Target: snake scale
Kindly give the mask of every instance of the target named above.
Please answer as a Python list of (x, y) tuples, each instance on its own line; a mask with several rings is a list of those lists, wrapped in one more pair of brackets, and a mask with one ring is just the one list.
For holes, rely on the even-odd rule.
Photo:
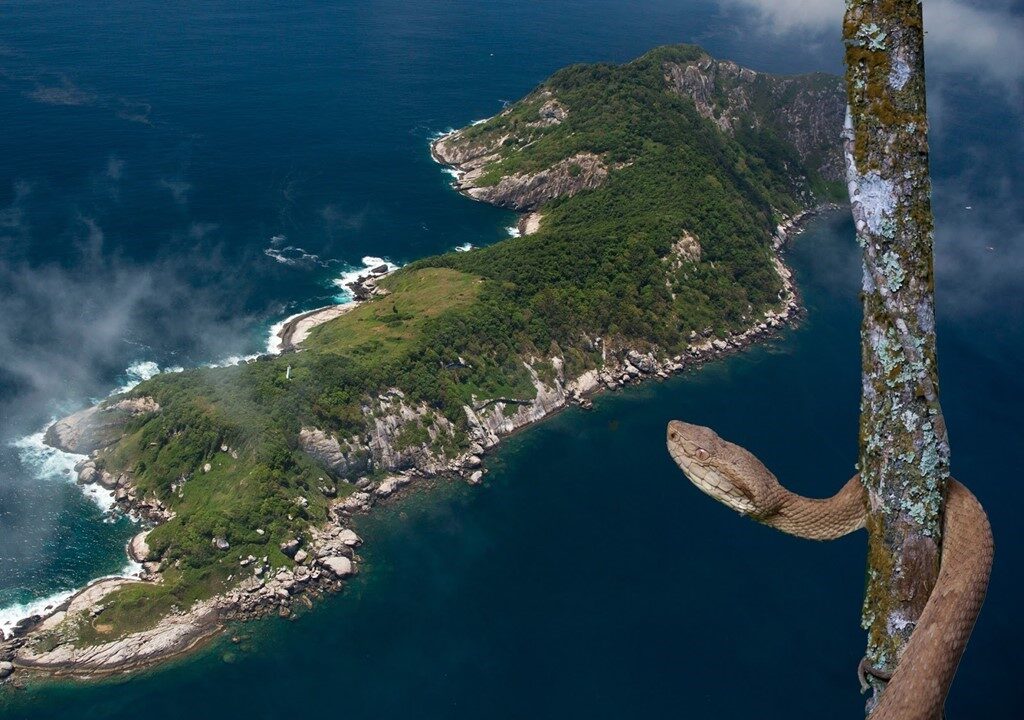
[[(956, 480), (950, 479), (947, 488), (940, 569), (937, 581), (898, 664), (871, 715), (871, 720), (937, 720), (942, 718), (945, 699), (986, 595), (994, 549), (990, 525), (985, 511), (970, 491)], [(712, 429), (675, 420), (668, 425), (667, 444), (671, 456), (694, 485), (707, 494), (740, 513), (788, 534), (807, 539), (833, 540), (865, 526), (869, 498), (858, 476), (854, 476), (830, 499), (812, 499), (790, 492), (752, 453), (719, 437)]]

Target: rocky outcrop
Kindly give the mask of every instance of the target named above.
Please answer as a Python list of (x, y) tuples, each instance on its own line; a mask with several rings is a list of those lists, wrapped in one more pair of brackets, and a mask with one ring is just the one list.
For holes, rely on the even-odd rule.
[(391, 389), (363, 408), (366, 425), (365, 433), (340, 440), (333, 435), (316, 428), (302, 428), (299, 437), (299, 446), (336, 477), (350, 481), (359, 476), (377, 471), (398, 472), (414, 469), (425, 474), (435, 474), (445, 469), (448, 463), (436, 447), (450, 444), (455, 435), (455, 429), (445, 417), (436, 413), (424, 404), (413, 406), (406, 402), (404, 393), (396, 389)]
[(136, 562), (141, 563), (145, 563), (151, 559), (151, 550), (146, 540), (151, 531), (147, 530), (135, 535), (128, 544), (127, 548), (129, 557)]
[(369, 472), (371, 457), (368, 448), (346, 438), (339, 441), (335, 436), (316, 428), (305, 427), (300, 430), (298, 442), (301, 449), (320, 464), (334, 476), (345, 479)]
[(573, 196), (580, 192), (598, 187), (608, 178), (608, 168), (600, 156), (590, 153), (580, 153), (559, 162), (544, 170), (530, 174), (515, 174), (502, 178), (497, 185), (480, 187), (474, 184), (475, 179), (466, 174), (458, 188), (476, 199), (520, 212), (531, 212), (543, 204), (556, 198)]
[[(472, 438), (484, 447), (490, 447), (498, 443), (500, 436), (510, 434), (519, 428), (537, 421), (565, 405), (569, 396), (563, 384), (561, 359), (557, 359), (555, 381), (549, 386), (542, 382), (533, 367), (526, 365), (536, 391), (536, 397), (531, 400), (515, 401), (504, 399), (474, 407), (464, 406)], [(476, 464), (470, 460), (466, 465), (473, 468)]]
[(125, 398), (115, 402), (90, 407), (57, 421), (47, 429), (44, 440), (48, 444), (66, 452), (81, 454), (88, 454), (94, 451), (111, 445), (121, 437), (124, 424), (134, 416), (158, 412), (161, 407), (151, 398), (145, 397)]
[[(584, 152), (562, 160), (539, 172), (507, 175), (494, 185), (481, 184), (481, 179), (493, 163), (500, 159), (497, 149), (509, 136), (498, 137), (501, 142), (483, 145), (463, 140), (461, 133), (455, 133), (435, 142), (433, 152), (436, 159), (454, 168), (457, 172), (457, 178), (453, 185), (459, 191), (475, 199), (520, 212), (532, 212), (545, 203), (556, 198), (572, 196), (580, 192), (600, 186), (608, 177), (609, 168), (599, 155)], [(539, 215), (535, 224), (539, 227)]]
[(563, 105), (549, 92), (545, 92), (547, 99), (541, 107), (538, 114), (541, 118), (530, 125), (543, 127), (560, 124), (568, 117), (568, 109)]
[[(592, 152), (582, 152), (563, 159), (540, 171), (507, 174), (495, 184), (485, 182), (484, 175), (502, 158), (516, 152), (507, 148), (527, 148), (547, 131), (565, 121), (570, 115), (570, 110), (547, 88), (535, 93), (520, 103), (507, 109), (490, 121), (496, 123), (493, 129), (487, 124), (482, 132), (474, 126), (451, 133), (435, 141), (431, 147), (435, 160), (456, 169), (457, 177), (453, 187), (475, 199), (520, 212), (531, 212), (550, 200), (570, 196), (599, 186), (607, 179), (609, 168), (602, 157)], [(524, 122), (508, 118), (519, 107), (536, 107), (536, 119)], [(532, 227), (533, 232), (540, 225), (538, 216)]]
[[(436, 444), (443, 445), (454, 436), (454, 428), (446, 418), (434, 412), (427, 405), (410, 406), (401, 391), (394, 389), (376, 399), (376, 406), (364, 413), (368, 418), (367, 446), (372, 454), (374, 469), (392, 472), (415, 468), (427, 474), (433, 474), (442, 470), (447, 463), (431, 448)], [(427, 433), (427, 441), (410, 439), (422, 434), (421, 430)]]
[(679, 270), (687, 263), (697, 263), (701, 260), (702, 249), (698, 237), (692, 233), (684, 232), (672, 245), (667, 259), (670, 266), (673, 270)]
[(196, 604), (189, 612), (168, 615), (153, 629), (128, 635), (114, 641), (85, 646), (79, 646), (72, 642), (59, 642), (55, 647), (45, 648), (27, 644), (21, 648), (16, 657), (17, 665), (30, 668), (41, 668), (52, 671), (70, 671), (76, 674), (102, 673), (144, 666), (186, 651), (219, 629), (221, 605), (220, 597)]
[(730, 61), (720, 61), (706, 55), (687, 63), (666, 62), (663, 67), (666, 82), (673, 91), (692, 99), (699, 114), (715, 123), (723, 131), (734, 135), (742, 126), (772, 131), (793, 145), (803, 162), (817, 171), (825, 180), (838, 181), (844, 178), (843, 160), (839, 141), (845, 111), (846, 95), (840, 78), (824, 74), (781, 76), (755, 72)]

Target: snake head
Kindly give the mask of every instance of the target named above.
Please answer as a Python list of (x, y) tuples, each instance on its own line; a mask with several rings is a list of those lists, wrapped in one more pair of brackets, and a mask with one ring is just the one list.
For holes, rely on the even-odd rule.
[(781, 487), (773, 474), (753, 455), (739, 446), (724, 440), (709, 428), (673, 420), (667, 428), (667, 444), (669, 453), (691, 482), (704, 493), (742, 514), (761, 518), (771, 515), (777, 511), (781, 501)]

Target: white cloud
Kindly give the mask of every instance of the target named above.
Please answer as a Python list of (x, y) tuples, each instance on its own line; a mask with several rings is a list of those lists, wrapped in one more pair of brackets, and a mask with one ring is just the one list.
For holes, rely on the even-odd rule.
[[(1017, 94), (1024, 75), (1024, 18), (1012, 12), (1007, 2), (970, 3), (965, 0), (927, 0), (924, 5), (927, 59), (929, 71), (974, 74), (978, 80), (996, 83), (1009, 87)], [(843, 0), (720, 0), (724, 8), (755, 13), (758, 24), (778, 34), (803, 33), (809, 32), (839, 35), (845, 6)]]

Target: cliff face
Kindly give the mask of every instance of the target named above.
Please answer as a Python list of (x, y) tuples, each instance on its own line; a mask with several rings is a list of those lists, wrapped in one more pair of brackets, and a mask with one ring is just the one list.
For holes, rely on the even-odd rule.
[[(756, 72), (729, 61), (719, 61), (693, 47), (691, 53), (666, 53), (660, 64), (665, 91), (690, 99), (699, 115), (713, 123), (721, 131), (747, 145), (758, 145), (761, 152), (774, 143), (782, 144), (781, 160), (799, 193), (820, 182), (839, 183), (843, 178), (843, 161), (839, 140), (847, 101), (840, 77), (823, 74), (784, 76)], [(612, 162), (600, 148), (582, 148), (569, 141), (564, 146), (577, 150), (529, 171), (522, 160), (538, 142), (560, 126), (571, 137), (575, 120), (593, 113), (574, 108), (558, 94), (557, 76), (539, 89), (485, 123), (473, 125), (439, 139), (432, 146), (434, 158), (458, 171), (453, 187), (475, 199), (522, 212), (532, 212), (545, 202), (599, 187), (615, 169), (630, 164), (631, 157)], [(636, 62), (658, 60), (658, 50)]]
[(706, 55), (688, 63), (666, 62), (663, 66), (666, 82), (671, 90), (692, 99), (698, 112), (725, 132), (733, 135), (744, 128), (771, 132), (794, 147), (807, 167), (828, 181), (841, 181), (844, 173), (842, 151), (838, 141), (845, 111), (846, 97), (840, 78), (823, 74), (784, 76), (761, 73), (742, 67), (731, 61), (720, 61)]

